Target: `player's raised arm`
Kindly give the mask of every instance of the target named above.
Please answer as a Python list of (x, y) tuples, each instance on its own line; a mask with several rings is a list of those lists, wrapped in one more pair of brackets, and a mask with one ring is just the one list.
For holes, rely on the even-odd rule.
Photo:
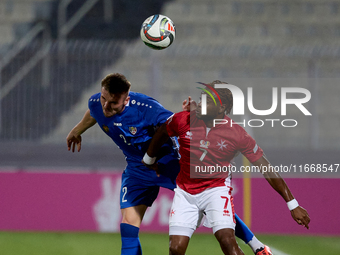
[(82, 141), (81, 134), (83, 133), (89, 128), (96, 124), (96, 120), (90, 115), (90, 110), (87, 110), (84, 115), (81, 121), (71, 130), (66, 139), (67, 143), (68, 150), (70, 151), (72, 147), (72, 152), (76, 151), (75, 150), (75, 146), (76, 144), (78, 153), (81, 149), (81, 139)]
[(148, 149), (143, 158), (143, 163), (150, 168), (156, 171), (157, 175), (159, 175), (158, 170), (157, 164), (155, 164), (157, 153), (165, 142), (169, 139), (169, 136), (166, 125), (168, 124), (164, 123), (158, 129), (154, 135), (148, 148)]
[(280, 174), (276, 172), (267, 159), (263, 156), (252, 164), (259, 167), (262, 173), (271, 186), (280, 194), (287, 203), (289, 209), (294, 220), (300, 225), (302, 225), (309, 229), (309, 225), (310, 219), (308, 214), (306, 210), (300, 206), (292, 194), (289, 188), (286, 183), (280, 175)]

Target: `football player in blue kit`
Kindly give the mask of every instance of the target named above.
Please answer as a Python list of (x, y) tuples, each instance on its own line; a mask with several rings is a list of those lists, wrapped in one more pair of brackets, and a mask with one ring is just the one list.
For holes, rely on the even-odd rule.
[[(144, 166), (142, 162), (143, 157), (148, 148), (155, 130), (167, 120), (173, 113), (165, 108), (156, 100), (143, 94), (130, 91), (131, 84), (124, 75), (117, 73), (108, 75), (101, 81), (101, 92), (91, 96), (88, 103), (88, 109), (82, 119), (70, 132), (66, 138), (68, 149), (74, 152), (76, 145), (78, 153), (81, 149), (81, 134), (97, 123), (100, 127), (116, 144), (122, 151), (128, 164), (123, 172), (120, 196), (120, 205), (122, 216), (120, 230), (122, 243), (121, 254), (126, 255), (138, 255), (142, 253), (139, 237), (139, 230), (142, 220), (147, 208), (151, 206), (158, 194), (160, 186), (172, 190), (176, 187), (175, 179), (180, 169), (179, 165), (176, 140), (169, 139), (159, 152), (158, 162), (161, 173), (160, 177), (153, 171)], [(264, 252), (268, 249), (268, 253), (259, 254), (270, 254), (268, 247), (261, 243), (236, 214), (236, 224), (235, 235), (249, 245), (256, 254), (260, 250)], [(183, 110), (188, 110), (189, 104), (183, 103)]]

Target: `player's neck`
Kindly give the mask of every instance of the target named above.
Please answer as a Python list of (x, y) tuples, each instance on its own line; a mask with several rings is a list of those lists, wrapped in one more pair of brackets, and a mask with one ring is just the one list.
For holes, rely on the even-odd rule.
[(214, 120), (219, 119), (224, 119), (225, 115), (226, 114), (223, 113), (219, 114), (212, 119), (206, 119), (204, 120), (203, 118), (204, 124), (205, 122), (206, 127), (210, 128), (214, 127)]
[(206, 120), (204, 121), (207, 128), (212, 128), (214, 123), (214, 121), (212, 120)]
[(122, 109), (117, 113), (120, 114), (124, 111), (126, 106), (124, 105)]

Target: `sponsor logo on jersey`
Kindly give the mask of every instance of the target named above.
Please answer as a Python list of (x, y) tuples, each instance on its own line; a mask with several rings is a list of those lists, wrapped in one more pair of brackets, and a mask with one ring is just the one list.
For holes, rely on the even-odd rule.
[(175, 210), (172, 209), (170, 213), (170, 217), (171, 217), (175, 214)]
[(135, 127), (129, 127), (129, 130), (132, 135), (135, 135), (137, 132), (137, 128)]
[(114, 126), (122, 126), (122, 123), (114, 123)]
[(192, 139), (192, 132), (188, 131), (187, 130), (185, 137), (185, 138)]
[(223, 216), (230, 216), (230, 212), (226, 209), (224, 209), (223, 212)]
[(104, 125), (102, 127), (105, 132), (108, 133), (109, 131), (109, 127)]
[(210, 142), (208, 141), (201, 140), (200, 143), (200, 147), (207, 148), (208, 148), (208, 147), (210, 144)]

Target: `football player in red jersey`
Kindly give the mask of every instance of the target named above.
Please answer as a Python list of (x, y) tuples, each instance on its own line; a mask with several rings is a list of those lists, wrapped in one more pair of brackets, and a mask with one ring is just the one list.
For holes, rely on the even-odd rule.
[[(161, 145), (171, 136), (178, 136), (181, 157), (180, 162), (181, 169), (176, 180), (177, 186), (171, 210), (169, 223), (170, 245), (170, 254), (185, 254), (190, 238), (194, 231), (200, 224), (202, 217), (206, 215), (205, 225), (211, 227), (215, 236), (219, 242), (224, 254), (243, 254), (236, 242), (234, 234), (235, 226), (232, 191), (230, 180), (231, 174), (215, 171), (213, 175), (209, 169), (221, 167), (227, 168), (232, 167), (230, 163), (237, 153), (241, 152), (252, 164), (260, 169), (268, 182), (283, 198), (286, 202), (293, 218), (297, 223), (304, 226), (308, 229), (310, 220), (307, 211), (298, 204), (285, 182), (278, 173), (274, 171), (269, 162), (265, 157), (262, 150), (251, 136), (240, 126), (234, 123), (230, 125), (214, 125), (214, 119), (224, 119), (227, 124), (233, 121), (228, 117), (233, 105), (232, 93), (227, 89), (212, 89), (213, 84), (224, 84), (220, 81), (214, 81), (205, 88), (213, 95), (214, 99), (207, 97), (206, 104), (206, 115), (201, 115), (201, 102), (195, 111), (177, 113), (170, 117), (157, 131), (143, 159), (145, 164), (157, 171), (156, 156)], [(214, 101), (218, 101), (217, 92), (220, 97), (222, 104), (215, 104)], [(271, 254), (270, 252), (260, 251), (255, 254)]]

